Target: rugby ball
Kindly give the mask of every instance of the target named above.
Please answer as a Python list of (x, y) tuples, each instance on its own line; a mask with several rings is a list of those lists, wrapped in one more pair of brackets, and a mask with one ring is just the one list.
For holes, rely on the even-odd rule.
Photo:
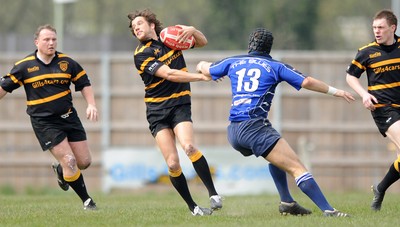
[(192, 36), (181, 43), (177, 40), (180, 33), (182, 29), (182, 27), (176, 25), (174, 26), (169, 26), (163, 29), (160, 33), (160, 40), (168, 47), (174, 50), (186, 50), (194, 46), (195, 42), (194, 37)]

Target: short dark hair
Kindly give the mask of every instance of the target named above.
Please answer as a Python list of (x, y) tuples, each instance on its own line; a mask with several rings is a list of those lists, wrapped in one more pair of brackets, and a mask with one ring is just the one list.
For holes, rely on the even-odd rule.
[(57, 33), (56, 30), (53, 26), (49, 24), (47, 24), (39, 26), (34, 34), (34, 40), (37, 40), (41, 31), (46, 29), (54, 32)]
[(380, 19), (386, 19), (389, 26), (394, 25), (396, 25), (396, 29), (397, 27), (397, 19), (396, 15), (392, 11), (388, 9), (384, 9), (376, 13), (373, 19), (373, 20)]
[(271, 50), (273, 43), (273, 37), (272, 32), (271, 32), (264, 28), (257, 28), (250, 34), (249, 39), (248, 48), (248, 52), (258, 51), (259, 52), (263, 52), (269, 54)]
[(129, 28), (130, 28), (133, 35), (135, 36), (134, 32), (132, 29), (132, 21), (137, 17), (144, 17), (145, 19), (149, 24), (154, 23), (155, 25), (155, 31), (158, 37), (163, 28), (162, 25), (162, 24), (157, 18), (155, 13), (154, 13), (149, 9), (145, 9), (143, 10), (137, 10), (128, 14), (128, 17), (130, 21), (129, 24)]

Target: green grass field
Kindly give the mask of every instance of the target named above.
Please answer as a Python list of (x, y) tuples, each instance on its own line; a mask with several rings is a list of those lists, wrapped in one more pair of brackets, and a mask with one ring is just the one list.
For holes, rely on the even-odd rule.
[[(64, 192), (60, 190), (47, 190), (43, 192), (32, 191), (28, 193), (6, 193), (0, 194), (0, 226), (110, 226), (114, 227), (121, 226), (247, 226), (253, 227), (258, 226), (339, 226), (396, 226), (399, 220), (399, 196), (395, 194), (387, 194), (383, 205), (383, 209), (379, 212), (371, 212), (369, 205), (372, 197), (372, 193), (327, 193), (327, 198), (334, 207), (351, 214), (352, 218), (331, 218), (323, 217), (321, 211), (304, 195), (300, 193), (293, 195), (298, 202), (313, 211), (312, 215), (303, 217), (291, 216), (281, 216), (278, 211), (279, 196), (275, 195), (237, 196), (224, 196), (224, 206), (222, 210), (215, 211), (212, 216), (192, 216), (182, 200), (175, 191), (170, 190), (156, 191), (152, 190), (146, 191), (115, 192), (108, 194), (96, 193), (92, 195), (98, 206), (98, 211), (83, 211), (81, 202), (72, 191)], [(202, 191), (197, 192), (192, 195), (199, 205), (209, 206), (208, 196)]]

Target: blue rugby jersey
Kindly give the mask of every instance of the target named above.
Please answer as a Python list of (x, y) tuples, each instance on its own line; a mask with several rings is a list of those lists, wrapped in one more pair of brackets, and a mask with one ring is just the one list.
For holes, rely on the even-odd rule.
[(229, 57), (214, 63), (210, 66), (210, 73), (213, 80), (226, 76), (230, 77), (232, 93), (232, 101), (229, 119), (231, 121), (242, 121), (254, 118), (267, 118), (275, 92), (276, 87), (280, 82), (285, 81), (299, 91), (302, 83), (305, 78), (303, 74), (297, 71), (291, 66), (275, 60), (269, 55), (263, 55), (258, 52), (253, 52), (247, 55)]

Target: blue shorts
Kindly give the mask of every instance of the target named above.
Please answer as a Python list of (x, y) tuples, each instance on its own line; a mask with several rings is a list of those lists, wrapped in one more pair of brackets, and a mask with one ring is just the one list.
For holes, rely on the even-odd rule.
[(255, 155), (257, 157), (261, 156), (265, 158), (270, 152), (274, 147), (278, 141), (281, 137), (279, 133), (274, 129), (268, 119), (260, 118), (256, 118), (245, 121), (239, 122), (232, 122), (228, 127), (228, 139), (232, 147), (241, 153), (245, 156)]

